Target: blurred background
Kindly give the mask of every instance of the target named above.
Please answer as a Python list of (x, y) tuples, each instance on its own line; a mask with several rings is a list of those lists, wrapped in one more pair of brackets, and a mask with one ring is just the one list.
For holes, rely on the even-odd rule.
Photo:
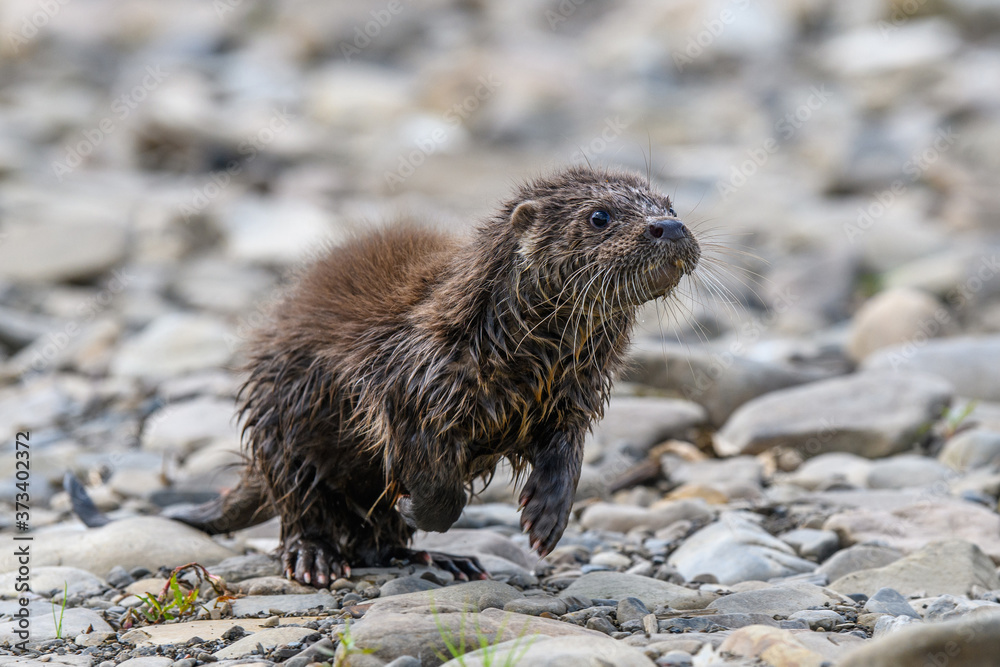
[[(688, 297), (650, 312), (640, 337), (662, 356), (713, 351), (704, 369), (729, 368), (733, 356), (819, 373), (844, 371), (883, 345), (912, 337), (1000, 331), (1000, 187), (1000, 4), (987, 0), (846, 0), (613, 2), (585, 0), (328, 2), (232, 0), (5, 0), (0, 7), (0, 423), (4, 443), (16, 428), (32, 428), (38, 472), (57, 482), (69, 459), (82, 470), (114, 453), (114, 498), (145, 497), (169, 480), (201, 480), (236, 448), (232, 417), (233, 368), (241, 342), (302, 258), (374, 221), (409, 215), (458, 230), (484, 215), (520, 180), (563, 165), (588, 162), (650, 172), (684, 219), (714, 246), (702, 281), (685, 286)], [(854, 316), (875, 297), (881, 308), (862, 323)]]

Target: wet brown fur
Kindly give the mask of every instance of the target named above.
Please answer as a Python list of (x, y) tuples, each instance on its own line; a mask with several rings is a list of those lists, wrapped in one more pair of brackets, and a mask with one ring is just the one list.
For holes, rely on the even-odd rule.
[[(472, 480), (490, 475), (503, 458), (520, 474), (531, 468), (522, 491), (522, 521), (540, 552), (549, 552), (564, 531), (580, 470), (584, 437), (605, 406), (614, 374), (621, 366), (638, 305), (669, 292), (680, 276), (696, 267), (700, 249), (690, 234), (680, 242), (655, 242), (645, 233), (649, 219), (673, 217), (669, 199), (651, 189), (644, 179), (630, 173), (574, 168), (523, 185), (466, 239), (408, 224), (385, 227), (334, 249), (314, 264), (249, 346), (247, 379), (239, 398), (249, 464), (243, 484), (213, 508), (188, 521), (217, 533), (246, 525), (250, 507), (262, 518), (275, 513), (281, 517), (282, 549), (290, 575), (315, 582), (340, 573), (345, 566), (383, 565), (409, 543), (413, 530), (394, 505), (403, 496), (410, 523), (429, 530), (445, 530), (460, 516)], [(612, 213), (612, 223), (602, 231), (591, 226), (590, 213), (599, 209)]]

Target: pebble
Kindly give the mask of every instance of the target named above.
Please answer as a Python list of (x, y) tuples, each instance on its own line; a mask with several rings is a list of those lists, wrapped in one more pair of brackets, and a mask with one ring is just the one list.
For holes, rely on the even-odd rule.
[(944, 447), (938, 456), (939, 461), (953, 470), (960, 472), (979, 468), (996, 467), (1000, 462), (1000, 432), (987, 429), (975, 429), (957, 433), (946, 442)]
[(800, 610), (831, 604), (839, 600), (837, 596), (817, 586), (803, 583), (788, 583), (755, 590), (735, 593), (722, 597), (708, 605), (708, 608), (724, 614), (747, 613), (758, 613), (773, 616), (779, 615), (786, 617)]
[(488, 649), (481, 649), (444, 663), (443, 667), (486, 667), (516, 658), (516, 664), (520, 667), (544, 667), (555, 663), (586, 667), (630, 666), (639, 667), (654, 667), (654, 663), (639, 650), (607, 638), (586, 637), (541, 638), (526, 645), (524, 641), (510, 641)]
[(152, 322), (136, 336), (125, 341), (112, 361), (110, 370), (113, 374), (128, 377), (157, 379), (217, 367), (226, 364), (232, 355), (229, 339), (231, 333), (221, 320), (211, 316), (170, 313), (162, 316)]
[(302, 640), (306, 637), (315, 634), (315, 631), (308, 628), (294, 627), (286, 627), (262, 629), (247, 636), (212, 654), (216, 659), (242, 658), (256, 651), (259, 644), (266, 649)]
[(561, 597), (572, 596), (617, 600), (628, 597), (635, 597), (649, 608), (664, 606), (676, 609), (700, 609), (709, 605), (716, 596), (712, 594), (694, 590), (664, 581), (655, 580), (640, 576), (616, 572), (593, 572), (582, 576), (563, 590)]
[(890, 564), (903, 556), (903, 552), (895, 548), (872, 544), (858, 544), (837, 552), (817, 568), (816, 573), (825, 575), (830, 581), (834, 581), (846, 575), (859, 570), (878, 568)]
[(825, 631), (833, 631), (837, 626), (846, 622), (846, 619), (840, 614), (832, 610), (824, 609), (813, 609), (794, 612), (788, 616), (788, 620), (800, 620), (806, 623), (810, 629), (815, 630), (821, 629)]
[(820, 562), (825, 560), (836, 552), (840, 545), (838, 535), (832, 531), (804, 528), (794, 530), (784, 533), (778, 536), (780, 540), (792, 547), (799, 556), (809, 560)]
[(900, 593), (893, 589), (888, 587), (883, 587), (870, 596), (864, 607), (865, 611), (872, 613), (878, 613), (887, 614), (893, 616), (906, 616), (914, 618), (920, 618), (920, 616)]
[(882, 292), (867, 300), (855, 314), (851, 326), (850, 337), (847, 346), (848, 353), (853, 360), (860, 362), (879, 349), (910, 342), (917, 338), (922, 341), (945, 333), (944, 324), (950, 323), (951, 315), (937, 299), (923, 291), (906, 287), (895, 287)]
[(701, 522), (711, 519), (715, 513), (702, 501), (686, 499), (665, 503), (649, 508), (600, 502), (593, 503), (586, 508), (580, 518), (581, 527), (592, 530), (601, 530), (626, 533), (637, 528), (653, 531), (663, 529), (682, 521)]
[[(82, 211), (75, 211), (73, 221), (35, 221), (19, 224), (7, 223), (4, 242), (0, 244), (0, 279), (45, 283), (90, 279), (103, 274), (122, 262), (126, 255), (127, 227), (118, 221), (89, 221), (82, 219)], [(111, 215), (120, 215), (107, 211)]]
[(635, 597), (625, 597), (618, 601), (616, 612), (616, 617), (619, 623), (622, 624), (632, 621), (641, 621), (651, 613), (646, 605), (639, 599)]
[(813, 571), (817, 565), (797, 556), (791, 547), (768, 533), (757, 523), (739, 513), (723, 513), (717, 522), (709, 525), (692, 535), (670, 556), (669, 563), (675, 567), (687, 581), (701, 575), (710, 574), (720, 583), (729, 584), (750, 580), (765, 580)]

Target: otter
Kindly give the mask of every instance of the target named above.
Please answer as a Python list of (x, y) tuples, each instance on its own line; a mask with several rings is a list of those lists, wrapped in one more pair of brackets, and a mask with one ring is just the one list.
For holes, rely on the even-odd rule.
[(460, 576), (486, 576), (476, 562), (408, 549), (413, 530), (446, 531), (460, 516), (476, 479), (488, 481), (501, 459), (509, 462), (520, 485), (521, 525), (541, 557), (553, 550), (567, 524), (581, 469), (584, 437), (607, 403), (614, 375), (622, 366), (639, 305), (669, 295), (682, 276), (695, 270), (700, 257), (700, 244), (678, 218), (669, 199), (636, 173), (574, 166), (523, 184), (466, 238), (405, 223), (379, 228), (329, 251), (307, 271), (249, 345), (243, 385), (238, 400), (248, 464), (237, 487), (217, 500), (173, 516), (210, 533), (230, 532), (279, 514), (281, 522), (280, 554), (286, 577), (319, 587), (359, 566), (383, 566), (398, 558), (432, 560)]

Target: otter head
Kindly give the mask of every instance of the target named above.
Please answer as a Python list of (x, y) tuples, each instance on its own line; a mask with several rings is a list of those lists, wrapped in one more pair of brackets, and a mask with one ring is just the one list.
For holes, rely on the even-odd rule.
[(605, 308), (616, 309), (633, 308), (653, 299), (669, 295), (682, 276), (695, 270), (700, 257), (700, 246), (690, 231), (677, 217), (669, 198), (652, 188), (646, 180), (632, 173), (575, 167), (524, 185), (509, 208), (510, 225), (518, 240), (517, 252), (521, 257), (526, 272), (535, 275), (535, 282), (546, 299), (568, 290), (587, 299), (597, 299)]

